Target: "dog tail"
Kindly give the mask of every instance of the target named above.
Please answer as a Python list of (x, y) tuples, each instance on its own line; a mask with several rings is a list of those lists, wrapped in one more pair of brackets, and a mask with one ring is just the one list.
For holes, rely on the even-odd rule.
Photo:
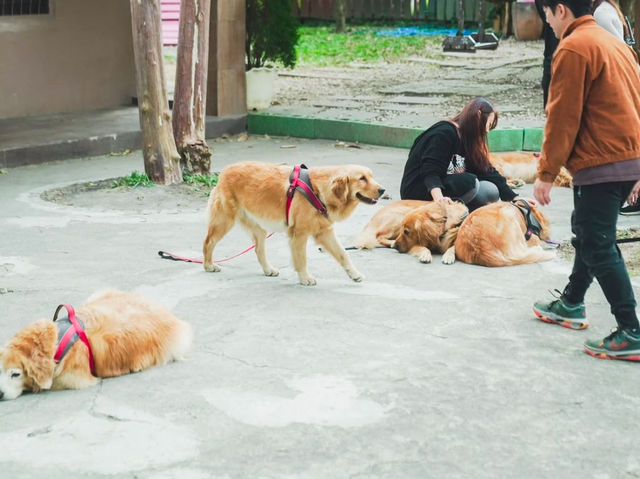
[(171, 360), (184, 360), (191, 348), (193, 337), (193, 331), (190, 324), (182, 320), (178, 320), (177, 331), (175, 337), (175, 341), (171, 347)]
[(476, 264), (480, 264), (489, 267), (508, 266), (534, 263), (552, 260), (557, 256), (555, 250), (544, 250), (541, 246), (537, 245), (532, 247), (523, 247), (515, 248), (505, 252), (495, 250), (483, 253), (481, 258), (478, 258), (478, 261), (472, 261)]
[(357, 235), (353, 242), (354, 249), (371, 249), (375, 248), (380, 245), (377, 239), (374, 231), (371, 231), (365, 228)]

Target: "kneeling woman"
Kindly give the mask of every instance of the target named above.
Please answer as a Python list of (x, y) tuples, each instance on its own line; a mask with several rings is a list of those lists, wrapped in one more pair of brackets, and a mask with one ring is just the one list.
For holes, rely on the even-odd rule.
[(468, 103), (463, 110), (450, 120), (438, 122), (417, 137), (411, 149), (405, 166), (400, 190), (402, 199), (429, 200), (450, 202), (456, 200), (464, 202), (470, 210), (498, 200), (511, 201), (519, 197), (508, 186), (504, 177), (493, 168), (488, 159), (487, 134), (497, 125), (498, 115), (489, 102), (481, 98), (476, 98)]

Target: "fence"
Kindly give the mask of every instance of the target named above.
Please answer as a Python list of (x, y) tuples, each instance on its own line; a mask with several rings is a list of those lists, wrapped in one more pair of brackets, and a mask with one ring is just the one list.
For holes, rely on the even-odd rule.
[[(347, 0), (347, 10), (346, 15), (347, 19), (368, 20), (379, 20), (384, 19), (403, 20), (453, 21), (457, 18), (456, 12), (457, 0)], [(294, 15), (301, 19), (311, 19), (334, 20), (333, 9), (334, 0), (293, 0)], [(464, 0), (465, 6), (465, 21), (476, 21), (479, 3), (477, 0)], [(484, 10), (488, 11), (491, 6), (487, 5)]]

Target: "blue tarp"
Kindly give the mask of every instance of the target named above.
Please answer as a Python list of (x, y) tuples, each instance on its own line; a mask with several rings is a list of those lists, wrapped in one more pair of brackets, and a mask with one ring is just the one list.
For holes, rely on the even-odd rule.
[[(456, 35), (457, 31), (457, 28), (445, 28), (438, 26), (423, 26), (417, 27), (399, 27), (394, 29), (380, 30), (376, 32), (376, 36), (402, 37), (415, 36), (439, 36)], [(463, 30), (463, 35), (468, 35), (472, 32), (468, 30)]]

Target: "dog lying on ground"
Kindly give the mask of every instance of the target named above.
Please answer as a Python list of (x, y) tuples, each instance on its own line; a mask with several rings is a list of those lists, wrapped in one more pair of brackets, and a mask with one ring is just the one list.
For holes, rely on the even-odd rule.
[[(113, 377), (150, 368), (183, 358), (190, 348), (192, 333), (190, 325), (178, 319), (163, 307), (153, 304), (139, 294), (108, 290), (90, 297), (87, 303), (77, 309), (77, 317), (89, 343), (89, 349), (82, 340), (83, 333), (74, 328), (74, 315), (56, 321), (41, 319), (26, 327), (12, 338), (0, 351), (0, 399), (15, 399), (25, 391), (38, 392), (42, 390), (79, 389), (95, 385), (99, 378)], [(58, 345), (65, 342), (64, 329), (70, 339), (75, 336), (77, 340), (65, 351)]]
[(442, 262), (449, 265), (455, 261), (455, 255), (453, 251), (453, 247), (460, 225), (470, 212), (464, 203), (458, 202), (446, 203), (430, 201), (426, 204), (412, 210), (403, 217), (399, 234), (391, 246), (401, 253), (408, 253), (418, 258), (421, 263), (430, 263), (432, 259), (432, 253), (442, 253)]
[(430, 202), (419, 200), (400, 200), (389, 204), (377, 211), (364, 228), (354, 240), (354, 247), (358, 249), (371, 249), (379, 246), (392, 247), (395, 240), (399, 235), (402, 227), (402, 220), (406, 214), (419, 207), (427, 205)]
[[(519, 179), (527, 183), (532, 183), (536, 180), (539, 158), (539, 154), (531, 152), (500, 152), (500, 153), (490, 153), (490, 162), (499, 173), (510, 181), (516, 181)], [(572, 187), (572, 175), (563, 167), (560, 171), (560, 173), (554, 182), (555, 186)]]
[(458, 231), (454, 246), (454, 253), (457, 259), (466, 263), (494, 267), (532, 263), (550, 260), (555, 257), (555, 251), (545, 250), (541, 248), (541, 240), (547, 240), (550, 236), (549, 221), (543, 213), (536, 207), (529, 204), (530, 214), (539, 225), (539, 235), (526, 233), (533, 229), (528, 226), (523, 212), (511, 202), (496, 202), (474, 210), (464, 221)]
[(280, 273), (267, 260), (265, 246), (267, 231), (286, 231), (289, 239), (294, 269), (298, 274), (300, 283), (304, 285), (315, 285), (316, 281), (307, 271), (306, 243), (310, 236), (337, 260), (353, 281), (363, 281), (363, 275), (356, 269), (334, 233), (333, 223), (348, 218), (360, 203), (375, 204), (385, 190), (374, 179), (370, 169), (356, 165), (314, 167), (308, 170), (309, 189), (316, 198), (316, 206), (300, 192), (293, 194), (290, 188), (294, 179), (291, 167), (258, 162), (242, 162), (226, 167), (220, 174), (217, 185), (210, 194), (208, 205), (208, 221), (207, 234), (203, 244), (204, 270), (216, 272), (221, 268), (211, 259), (215, 246), (237, 221), (250, 231), (256, 246), (255, 250), (259, 262), (266, 276), (276, 276)]

